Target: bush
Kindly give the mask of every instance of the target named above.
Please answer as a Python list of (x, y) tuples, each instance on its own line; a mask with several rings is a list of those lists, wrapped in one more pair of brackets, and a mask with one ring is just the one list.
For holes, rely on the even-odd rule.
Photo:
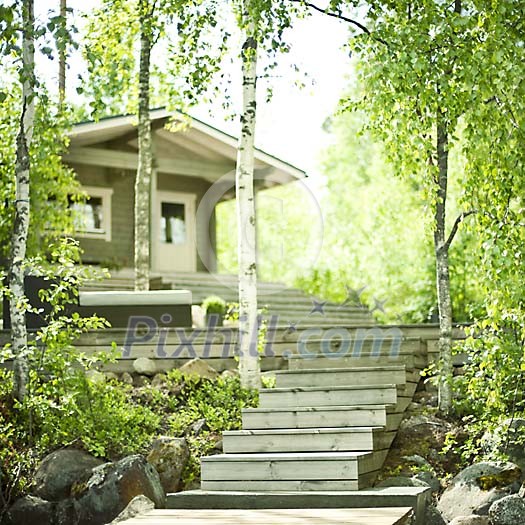
[(218, 296), (209, 296), (202, 302), (202, 307), (206, 314), (216, 314), (225, 315), (227, 306), (225, 300)]

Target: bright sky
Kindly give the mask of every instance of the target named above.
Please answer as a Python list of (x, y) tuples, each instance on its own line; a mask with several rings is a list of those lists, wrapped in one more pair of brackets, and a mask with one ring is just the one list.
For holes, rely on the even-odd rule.
[[(288, 40), (292, 46), (291, 53), (281, 58), (285, 66), (279, 69), (281, 76), (272, 80), (274, 95), (271, 103), (259, 103), (256, 140), (257, 146), (307, 171), (315, 185), (319, 184), (317, 162), (321, 149), (328, 144), (329, 137), (321, 130), (324, 120), (332, 113), (345, 86), (345, 76), (350, 72), (350, 60), (347, 53), (342, 50), (347, 34), (347, 24), (314, 12), (308, 19), (300, 20), (288, 34)], [(209, 123), (234, 135), (238, 135), (238, 122), (225, 121), (221, 110), (215, 110), (212, 117), (207, 108), (194, 108), (190, 113)], [(68, 97), (76, 96), (74, 83), (83, 66), (78, 57), (72, 56), (69, 61), (68, 80)], [(290, 64), (296, 64), (310, 77), (306, 87), (301, 90), (293, 85), (297, 75), (293, 73), (288, 74)], [(58, 8), (59, 0), (40, 0), (36, 3), (37, 15), (41, 20), (45, 19), (47, 12)], [(42, 68), (46, 77), (55, 82), (57, 63), (43, 59)], [(83, 0), (81, 9), (86, 10), (97, 4), (99, 0)], [(70, 0), (69, 4), (75, 9), (75, 2)]]

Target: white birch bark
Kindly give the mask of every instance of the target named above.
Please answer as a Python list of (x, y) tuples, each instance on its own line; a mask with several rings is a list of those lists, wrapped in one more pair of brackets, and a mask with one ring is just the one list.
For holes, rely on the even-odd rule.
[(436, 275), (440, 336), (438, 345), (440, 354), (441, 366), (440, 372), (442, 376), (439, 386), (439, 409), (446, 414), (450, 413), (452, 406), (452, 377), (453, 373), (452, 356), (452, 308), (450, 290), (450, 283), (448, 249), (445, 232), (446, 206), (448, 179), (448, 135), (447, 128), (440, 115), (438, 118), (437, 135), (438, 173), (438, 193), (435, 214), (435, 221), (434, 242), (436, 262)]
[(256, 118), (257, 43), (253, 36), (253, 26), (249, 26), (242, 55), (243, 93), (243, 105), (241, 119), (241, 131), (238, 149), (236, 171), (236, 192), (237, 200), (239, 280), (239, 341), (240, 358), (239, 367), (241, 382), (244, 387), (260, 388), (260, 364), (257, 349), (257, 275), (256, 252), (256, 225), (253, 176), (254, 168), (254, 138)]
[(141, 14), (140, 18), (141, 28), (139, 78), (138, 123), (138, 165), (135, 183), (134, 220), (134, 255), (135, 277), (135, 290), (149, 290), (150, 251), (150, 212), (152, 165), (152, 145), (150, 111), (149, 105), (150, 101), (150, 61), (152, 42), (147, 20), (148, 2), (144, 1), (140, 3)]
[(23, 400), (27, 392), (27, 386), (29, 373), (26, 319), (26, 313), (24, 308), (19, 306), (24, 302), (25, 293), (24, 288), (24, 265), (26, 254), (30, 215), (30, 160), (29, 149), (31, 144), (33, 133), (35, 109), (35, 97), (34, 88), (35, 84), (34, 43), (34, 9), (33, 0), (24, 0), (22, 7), (23, 11), (22, 48), (22, 66), (20, 75), (22, 84), (22, 108), (19, 131), (16, 142), (16, 162), (15, 166), (16, 186), (15, 216), (11, 240), (11, 244), (9, 282), (10, 294), (11, 344), (14, 355), (14, 383), (13, 394), (18, 400)]

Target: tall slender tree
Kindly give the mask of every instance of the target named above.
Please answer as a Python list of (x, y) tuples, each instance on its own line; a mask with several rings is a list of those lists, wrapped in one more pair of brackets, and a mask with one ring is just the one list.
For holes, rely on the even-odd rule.
[(239, 343), (240, 360), (239, 365), (241, 381), (245, 387), (258, 388), (260, 384), (260, 364), (257, 349), (258, 317), (257, 290), (257, 246), (254, 177), (254, 146), (257, 106), (258, 51), (262, 47), (266, 59), (273, 58), (277, 52), (289, 49), (283, 39), (283, 33), (291, 24), (293, 10), (288, 4), (276, 2), (272, 0), (235, 0), (234, 6), (242, 36), (241, 65), (242, 69), (242, 107), (236, 171), (236, 187), (238, 234), (239, 325)]
[[(89, 25), (86, 50), (91, 78), (89, 89), (94, 95), (93, 108), (96, 117), (106, 114), (107, 107), (117, 110), (131, 110), (138, 118), (138, 163), (135, 181), (134, 230), (135, 290), (147, 290), (149, 286), (150, 256), (150, 222), (151, 186), (154, 169), (152, 130), (150, 118), (150, 105), (152, 89), (152, 76), (155, 72), (156, 98), (169, 107), (180, 109), (187, 103), (195, 102), (207, 88), (226, 47), (224, 29), (218, 22), (219, 12), (216, 0), (182, 2), (178, 0), (135, 0), (131, 3), (120, 0), (104, 0)], [(161, 38), (169, 52), (162, 67), (155, 70), (152, 63), (152, 50)], [(134, 43), (139, 40), (139, 54), (137, 62), (133, 53)], [(136, 98), (131, 95), (137, 87), (138, 94)], [(119, 105), (122, 101), (128, 102), (127, 107)]]
[(139, 11), (140, 41), (138, 110), (138, 164), (135, 182), (134, 205), (134, 255), (135, 277), (135, 290), (149, 290), (150, 253), (150, 218), (151, 182), (153, 166), (152, 137), (150, 115), (150, 63), (154, 37), (152, 31), (152, 23), (156, 1), (140, 0), (138, 6)]
[(26, 318), (24, 278), (27, 244), (30, 219), (30, 174), (31, 166), (30, 153), (35, 117), (35, 66), (34, 7), (33, 0), (24, 0), (21, 5), (22, 13), (22, 63), (19, 74), (22, 87), (22, 100), (19, 127), (16, 143), (16, 162), (15, 166), (16, 184), (15, 216), (11, 240), (10, 266), (9, 277), (10, 301), (11, 336), (12, 350), (14, 354), (14, 395), (21, 401), (26, 396), (29, 373), (29, 368), (27, 356), (28, 344)]
[(448, 6), (434, 0), (386, 2), (371, 0), (368, 4), (368, 22), (371, 29), (352, 41), (360, 59), (358, 71), (365, 93), (361, 101), (370, 118), (369, 125), (385, 143), (390, 156), (401, 172), (417, 177), (425, 195), (428, 208), (432, 210), (432, 218), (440, 331), (439, 346), (441, 358), (440, 373), (439, 406), (444, 413), (450, 412), (452, 405), (452, 331), (453, 321), (450, 291), (449, 249), (461, 222), (475, 211), (467, 208), (455, 220), (451, 226), (447, 218), (447, 191), (450, 179), (449, 152), (456, 140), (459, 122), (471, 104), (471, 91), (468, 87), (468, 78), (472, 71), (474, 50), (477, 44), (474, 32), (476, 25), (475, 9), (471, 2), (465, 11), (460, 0), (456, 0)]
[(256, 218), (254, 188), (254, 143), (256, 120), (256, 112), (257, 54), (258, 50), (256, 24), (246, 5), (242, 13), (248, 20), (243, 32), (244, 43), (241, 52), (243, 93), (242, 112), (240, 117), (241, 131), (239, 139), (236, 170), (236, 192), (238, 235), (239, 325), (240, 376), (244, 387), (258, 388), (260, 384), (260, 365), (257, 350), (258, 315), (257, 294)]

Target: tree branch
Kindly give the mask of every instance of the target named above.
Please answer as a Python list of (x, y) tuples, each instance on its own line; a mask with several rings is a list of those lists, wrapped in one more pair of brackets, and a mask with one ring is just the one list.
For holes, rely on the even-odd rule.
[(469, 216), (474, 214), (478, 212), (478, 210), (471, 210), (466, 212), (461, 213), (456, 219), (453, 226), (451, 231), (443, 247), (446, 250), (448, 250), (458, 230), (459, 226), (463, 220)]
[(372, 32), (363, 24), (355, 20), (345, 16), (343, 14), (334, 12), (327, 9), (323, 9), (315, 4), (302, 0), (290, 0), (290, 1), (302, 4), (314, 10), (327, 16), (336, 18), (343, 21), (355, 26), (365, 33), (373, 38), (378, 41), (388, 46), (386, 41), (378, 37), (374, 36)]

